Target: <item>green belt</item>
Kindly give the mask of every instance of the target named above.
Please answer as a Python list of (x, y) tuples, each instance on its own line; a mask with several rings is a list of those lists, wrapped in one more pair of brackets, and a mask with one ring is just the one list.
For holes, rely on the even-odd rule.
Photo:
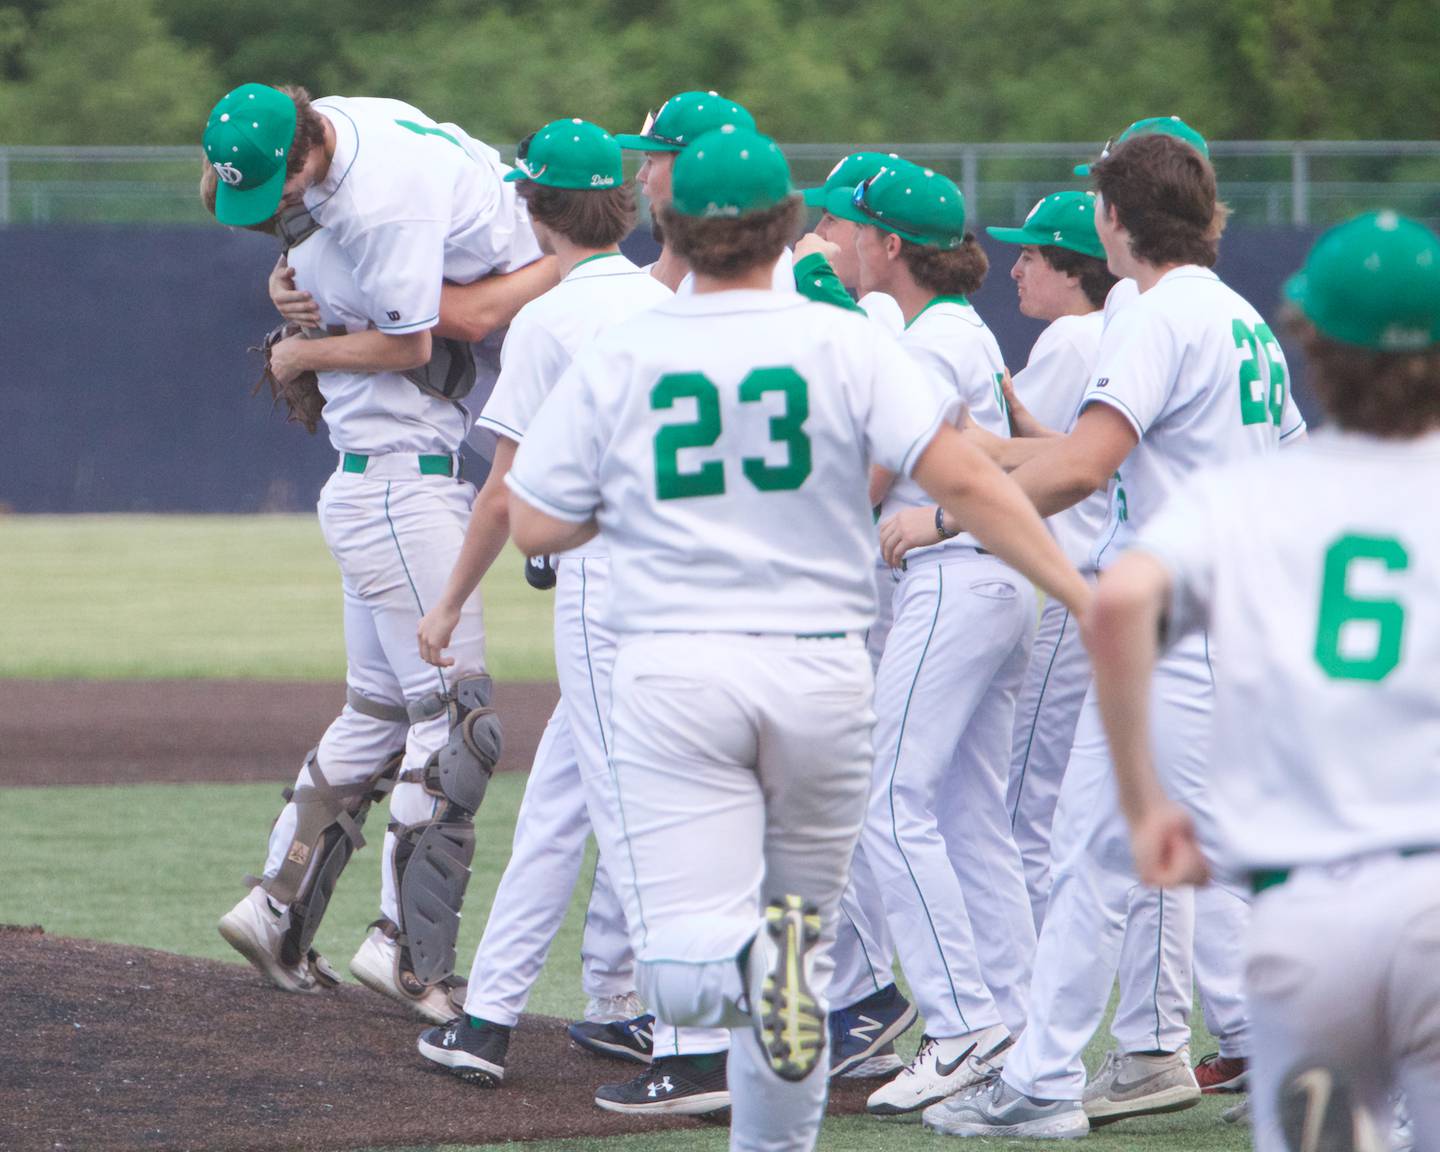
[[(1250, 880), (1253, 891), (1257, 895), (1266, 890), (1286, 883), (1291, 876), (1292, 868), (1260, 870), (1250, 873)], [(1440, 851), (1440, 846), (1425, 846), (1398, 850), (1398, 855), (1402, 858), (1410, 858)]]
[[(418, 456), (419, 475), (434, 475), (453, 476), (453, 458), (449, 455), (429, 455), (423, 454)], [(368, 455), (345, 452), (342, 458), (342, 470), (347, 473), (364, 474), (369, 459)]]

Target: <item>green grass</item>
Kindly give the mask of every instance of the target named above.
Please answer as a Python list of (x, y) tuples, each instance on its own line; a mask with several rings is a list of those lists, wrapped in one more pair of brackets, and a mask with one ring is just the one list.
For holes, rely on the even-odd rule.
[[(340, 579), (313, 515), (287, 516), (85, 516), (0, 518), (0, 678), (244, 678), (341, 680), (345, 674)], [(490, 670), (500, 680), (554, 679), (550, 598), (526, 586), (519, 554), (510, 549), (483, 582)]]
[[(6, 884), (0, 887), (0, 922), (41, 923), (49, 933), (113, 941), (238, 963), (215, 929), (216, 918), (243, 894), (241, 876), (260, 870), (266, 833), (280, 800), (274, 784), (227, 785), (172, 785), (0, 790), (0, 844), (4, 845)], [(478, 819), (476, 858), (458, 945), (462, 973), (467, 971), (505, 863), (525, 778), (517, 773), (494, 777)], [(1186, 1113), (1105, 1128), (1090, 1138), (1094, 1146), (1114, 1152), (1216, 1152), (1249, 1148), (1248, 1135), (1217, 1119), (1227, 1101), (1208, 1101)], [(374, 812), (367, 825), (372, 844), (354, 859), (323, 923), (316, 945), (342, 969), (377, 911), (379, 842), (384, 812)], [(588, 860), (577, 895), (530, 1001), (529, 1010), (564, 1017), (581, 1012), (579, 946), (593, 854)], [(918, 1149), (934, 1152), (936, 1138), (915, 1124), (839, 1116), (826, 1121), (820, 1147), (827, 1150)], [(523, 1144), (526, 1152), (576, 1152), (601, 1146), (619, 1152), (702, 1152), (727, 1146), (724, 1131), (703, 1129), (602, 1140), (584, 1140)], [(89, 812), (85, 851), (76, 851), (74, 815)], [(1103, 1029), (1086, 1056), (1092, 1069), (1101, 1061), (1109, 1036)], [(1195, 1039), (1195, 1056), (1214, 1049), (1201, 1028)], [(918, 1028), (907, 1036), (911, 1052), (918, 1039)]]

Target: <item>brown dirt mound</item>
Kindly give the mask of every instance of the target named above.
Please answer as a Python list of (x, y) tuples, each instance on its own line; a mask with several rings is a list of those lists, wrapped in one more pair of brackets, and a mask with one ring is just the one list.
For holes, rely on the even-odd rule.
[[(344, 684), (276, 681), (13, 681), (5, 681), (0, 699), (0, 787), (165, 782), (289, 781), (344, 702)], [(499, 770), (529, 770), (542, 731), (559, 696), (554, 683), (497, 683), (495, 704), (504, 725), (505, 747)]]
[[(511, 1041), (505, 1087), (490, 1091), (466, 1085), (424, 1063), (414, 1049), (422, 1025), (401, 1008), (351, 984), (316, 996), (294, 996), (270, 988), (245, 967), (108, 944), (2, 929), (6, 962), (0, 968), (0, 1044), (0, 1147), (15, 1152), (56, 1152), (206, 1149), (216, 1152), (285, 1148), (329, 1150), (602, 1136), (694, 1126), (698, 1120), (643, 1120), (601, 1112), (592, 1103), (594, 1086), (627, 1078), (636, 1067), (589, 1057), (570, 1046), (560, 1020), (527, 1016)], [(831, 1110), (859, 1111), (867, 1086), (851, 1083), (832, 1094)]]

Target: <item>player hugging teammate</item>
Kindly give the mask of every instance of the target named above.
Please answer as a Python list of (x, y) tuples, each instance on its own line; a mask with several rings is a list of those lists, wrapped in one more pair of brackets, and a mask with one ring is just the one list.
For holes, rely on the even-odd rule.
[[(1385, 213), (1327, 235), (1290, 288), (1336, 435), (1278, 457), (1305, 436), (1274, 331), (1212, 272), (1224, 219), (1204, 138), (1174, 117), (1137, 121), (1090, 168), (1094, 191), (1061, 190), (994, 239), (1016, 245), (1020, 310), (1049, 324), (1012, 386), (995, 341), (968, 299), (988, 272), (953, 180), (890, 153), (854, 153), (806, 198), (822, 221), (789, 255), (803, 212), (784, 156), (742, 107), (710, 91), (672, 97), (635, 137), (562, 118), (526, 140), (512, 172), (462, 130), (392, 101), (308, 100), (252, 85), (226, 96), (206, 132), (221, 221), (305, 230), (270, 282), (277, 306), (312, 332), (276, 346), (277, 384), (313, 369), (341, 466), (321, 497), (321, 521), (345, 581), (349, 703), (307, 764), (273, 832), (266, 873), (221, 929), (276, 984), (303, 992), (334, 978), (309, 942), (371, 802), (392, 792), (381, 919), (351, 966), (359, 978), (435, 1020), (419, 1050), (474, 1083), (500, 1084), (513, 1027), (568, 904), (587, 830), (595, 831), (602, 863), (587, 929), (585, 1048), (646, 1062), (645, 1073), (596, 1094), (600, 1106), (638, 1114), (730, 1110), (732, 1148), (812, 1148), (830, 1075), (898, 1073), (869, 1097), (874, 1114), (915, 1113), (946, 1135), (1082, 1136), (1095, 1124), (1191, 1106), (1204, 1091), (1252, 1088), (1262, 1149), (1377, 1147), (1395, 1089), (1408, 1090), (1418, 1148), (1440, 1148), (1433, 986), (1440, 795), (1423, 740), (1440, 719), (1429, 675), (1432, 518), (1387, 496), (1437, 468), (1440, 239)], [(450, 975), (473, 816), (497, 752), (475, 588), (509, 536), (530, 556), (558, 556), (555, 630), (562, 698), (542, 743), (468, 990)], [(480, 423), (497, 445), (480, 497), (453, 477), (469, 409), (433, 387), (469, 343), (514, 319)], [(639, 270), (616, 247), (634, 219), (620, 147), (646, 152), (641, 180), (666, 242), (659, 264)], [(1120, 972), (1115, 1049), (1089, 1084), (1081, 1058)], [(1189, 1061), (1192, 953), (1218, 1055)], [(1352, 788), (1355, 731), (1387, 741), (1382, 774)], [(926, 1037), (903, 1068), (892, 1046), (919, 1009)], [(414, 233), (399, 208), (408, 196), (435, 209)], [(916, 1005), (894, 984), (898, 953)]]

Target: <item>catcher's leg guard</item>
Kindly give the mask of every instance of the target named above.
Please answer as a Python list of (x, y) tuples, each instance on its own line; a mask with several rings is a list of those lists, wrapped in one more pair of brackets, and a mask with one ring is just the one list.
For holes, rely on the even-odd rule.
[(459, 678), (450, 694), (433, 694), (411, 703), (409, 710), (412, 723), (448, 715), (451, 730), (447, 744), (431, 756), (423, 768), (401, 773), (402, 781), (422, 784), (426, 792), (442, 802), (432, 820), (408, 825), (391, 824), (396, 840), (393, 862), (400, 919), (397, 981), (410, 995), (422, 995), (425, 989), (448, 980), (453, 974), (461, 904), (469, 876), (474, 849), (473, 815), (482, 802), (489, 779), (500, 756), (502, 743), (499, 721), (490, 705), (492, 681), (485, 674)]
[(318, 761), (318, 747), (309, 753), (305, 765), (310, 784), (283, 791), (286, 800), (296, 805), (296, 828), (278, 873), (257, 882), (275, 902), (288, 905), (288, 925), (282, 941), (280, 960), (293, 965), (306, 956), (319, 960), (313, 953), (312, 944), (338, 879), (354, 851), (365, 844), (361, 829), (372, 804), (392, 790), (404, 753), (392, 753), (367, 779), (344, 785), (330, 785)]

